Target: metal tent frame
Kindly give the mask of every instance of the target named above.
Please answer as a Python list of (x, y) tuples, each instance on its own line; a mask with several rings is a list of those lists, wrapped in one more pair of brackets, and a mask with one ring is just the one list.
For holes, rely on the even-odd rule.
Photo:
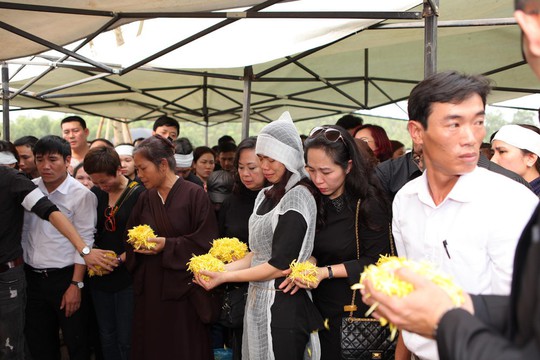
[[(97, 104), (118, 103), (119, 99), (102, 99), (108, 96), (136, 93), (140, 95), (141, 100), (123, 99), (124, 103), (146, 109), (143, 114), (129, 120), (118, 117), (106, 116), (116, 121), (127, 122), (150, 119), (162, 114), (169, 114), (180, 120), (202, 125), (200, 121), (194, 121), (193, 117), (200, 118), (205, 128), (232, 121), (242, 121), (242, 138), (248, 136), (250, 121), (270, 122), (269, 111), (282, 106), (299, 107), (312, 111), (311, 115), (295, 120), (300, 121), (320, 118), (361, 109), (369, 109), (369, 93), (372, 88), (383, 94), (387, 101), (376, 106), (403, 101), (408, 97), (394, 98), (378, 84), (391, 82), (414, 86), (418, 80), (377, 77), (370, 76), (370, 49), (363, 50), (364, 76), (324, 77), (301, 62), (307, 57), (356, 35), (351, 34), (331, 43), (288, 57), (283, 60), (255, 71), (253, 66), (246, 66), (242, 75), (232, 75), (225, 72), (196, 71), (159, 68), (146, 65), (151, 61), (237, 21), (248, 18), (313, 19), (359, 19), (424, 20), (411, 23), (385, 23), (375, 25), (367, 29), (424, 28), (424, 77), (437, 72), (437, 45), (439, 28), (470, 26), (502, 26), (515, 25), (514, 19), (498, 19), (439, 22), (439, 0), (423, 0), (423, 11), (381, 12), (259, 12), (282, 0), (268, 0), (243, 12), (125, 12), (117, 13), (101, 11), (0, 2), (0, 9), (77, 14), (104, 17), (108, 19), (101, 27), (87, 37), (72, 51), (1, 21), (0, 28), (61, 53), (62, 57), (49, 57), (37, 54), (32, 62), (4, 60), (2, 66), (3, 133), (4, 139), (9, 139), (9, 103), (16, 97), (39, 101), (40, 105), (32, 108), (46, 110), (60, 107), (91, 115), (105, 116), (89, 108)], [(76, 52), (103, 32), (126, 22), (157, 17), (178, 18), (222, 18), (222, 21), (126, 67), (98, 62)], [(166, 74), (201, 78), (201, 85), (160, 86), (136, 88), (121, 80), (135, 69), (150, 75)], [(56, 69), (68, 69), (85, 77), (77, 80), (37, 92), (27, 91), (30, 87)], [(16, 74), (9, 75), (7, 63), (20, 65), (19, 71), (25, 66), (36, 63), (37, 58), (47, 68), (18, 88), (9, 88), (10, 80)], [(252, 91), (252, 84), (265, 83), (282, 83), (291, 82), (309, 84), (310, 88), (288, 92), (285, 96), (265, 91)], [(301, 68), (307, 76), (290, 78), (271, 75), (288, 66)], [(338, 93), (344, 102), (332, 102), (309, 97), (323, 89)], [(112, 88), (94, 92), (77, 91), (76, 87), (96, 81), (104, 82)], [(181, 104), (181, 100), (193, 95), (202, 95), (200, 108), (190, 108)], [(231, 105), (219, 110), (208, 105), (209, 96), (216, 96), (227, 100)], [(360, 99), (345, 88), (351, 85), (364, 85), (364, 98)], [(242, 85), (237, 87), (211, 84), (212, 79), (227, 80)], [(501, 68), (491, 70), (490, 75), (523, 65), (524, 60)], [(536, 89), (498, 88), (502, 91), (526, 93), (538, 91)], [(58, 101), (68, 98), (83, 98), (86, 100), (66, 105)], [(178, 91), (178, 96), (170, 100), (159, 94), (168, 91)], [(60, 92), (68, 88), (71, 92)]]

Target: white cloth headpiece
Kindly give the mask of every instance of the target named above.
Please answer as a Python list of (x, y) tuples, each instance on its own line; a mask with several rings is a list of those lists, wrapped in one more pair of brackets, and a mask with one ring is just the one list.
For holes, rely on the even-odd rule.
[(186, 155), (180, 154), (175, 154), (174, 156), (176, 163), (176, 167), (181, 168), (188, 168), (192, 166), (193, 160), (193, 152), (190, 153)]
[(12, 152), (6, 151), (2, 151), (4, 152), (0, 152), (0, 165), (9, 165), (17, 163), (17, 161), (15, 157)]
[(133, 152), (134, 148), (132, 145), (119, 145), (115, 147), (115, 149), (119, 156), (133, 156)]
[(307, 176), (305, 169), (304, 154), (301, 139), (289, 113), (290, 112), (284, 112), (279, 119), (265, 126), (261, 131), (257, 137), (256, 148), (256, 154), (267, 156), (282, 163), (293, 174), (287, 184), (285, 190), (287, 191), (302, 178)]
[(539, 156), (540, 156), (540, 135), (534, 131), (521, 126), (512, 124), (513, 125), (504, 125), (496, 134), (493, 140), (499, 140), (518, 148), (523, 150), (527, 150)]

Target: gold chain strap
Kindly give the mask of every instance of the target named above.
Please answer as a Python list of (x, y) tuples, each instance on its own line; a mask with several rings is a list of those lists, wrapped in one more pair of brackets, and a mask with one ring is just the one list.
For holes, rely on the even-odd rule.
[[(359, 211), (361, 200), (359, 199), (357, 203), (356, 211), (355, 226), (356, 251), (357, 259), (358, 261), (360, 258), (360, 252), (359, 229), (358, 223), (359, 219)], [(352, 290), (352, 301), (350, 306), (345, 306), (346, 309), (350, 309), (349, 317), (353, 317), (353, 312), (357, 310), (357, 306), (355, 304), (356, 290)], [(395, 256), (395, 252), (393, 238), (392, 234), (391, 223), (390, 222), (388, 226), (389, 232), (390, 250), (392, 256)]]

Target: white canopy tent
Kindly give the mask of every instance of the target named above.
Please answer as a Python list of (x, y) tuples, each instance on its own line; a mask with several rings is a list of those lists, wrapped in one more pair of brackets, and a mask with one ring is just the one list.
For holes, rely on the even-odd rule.
[[(0, 2), (0, 40), (3, 45), (0, 57), (9, 63), (9, 88), (5, 91), (11, 106), (98, 115), (120, 121), (153, 119), (162, 114), (207, 126), (244, 119), (245, 133), (249, 121), (270, 121), (287, 108), (296, 120), (312, 119), (363, 109), (369, 109), (406, 99), (412, 87), (424, 77), (424, 63), (428, 64), (427, 72), (433, 71), (435, 62), (430, 61), (430, 50), (438, 49), (438, 70), (451, 69), (489, 75), (496, 83), (491, 103), (539, 92), (538, 83), (522, 59), (519, 46), (519, 30), (511, 17), (513, 2), (509, 0), (479, 0), (473, 3), (462, 0), (442, 0), (439, 9), (434, 0), (395, 0), (382, 2), (347, 0), (322, 1), (304, 0), (281, 3), (275, 1), (209, 1), (165, 1), (141, 3), (134, 1), (86, 1), (77, 3), (78, 10), (70, 8), (72, 1)], [(435, 23), (437, 10), (439, 27), (430, 29), (429, 25)], [(430, 21), (425, 32), (423, 16)], [(41, 54), (32, 57), (13, 59), (37, 53)]]

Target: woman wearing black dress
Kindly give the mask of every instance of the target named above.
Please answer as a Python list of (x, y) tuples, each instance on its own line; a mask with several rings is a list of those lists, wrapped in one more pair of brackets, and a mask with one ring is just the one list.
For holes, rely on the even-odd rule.
[[(343, 307), (351, 304), (352, 296), (351, 285), (359, 281), (359, 276), (365, 266), (375, 263), (381, 254), (388, 254), (390, 250), (389, 225), (391, 221), (391, 207), (383, 194), (372, 167), (365, 156), (361, 156), (352, 136), (341, 127), (325, 126), (314, 128), (305, 142), (306, 168), (314, 185), (320, 190), (323, 200), (318, 212), (324, 224), (316, 233), (313, 254), (318, 266), (318, 280), (316, 284), (310, 283), (314, 301), (322, 316), (328, 320), (329, 329), (319, 331), (321, 346), (321, 360), (340, 359), (340, 329), (341, 319), (349, 314)], [(357, 295), (355, 301), (357, 308), (353, 316), (364, 317), (367, 307)], [(359, 200), (359, 206), (358, 233), (360, 245), (360, 258), (357, 260), (357, 247), (355, 231), (355, 216)], [(291, 293), (295, 292), (295, 287), (308, 287), (297, 281)]]

